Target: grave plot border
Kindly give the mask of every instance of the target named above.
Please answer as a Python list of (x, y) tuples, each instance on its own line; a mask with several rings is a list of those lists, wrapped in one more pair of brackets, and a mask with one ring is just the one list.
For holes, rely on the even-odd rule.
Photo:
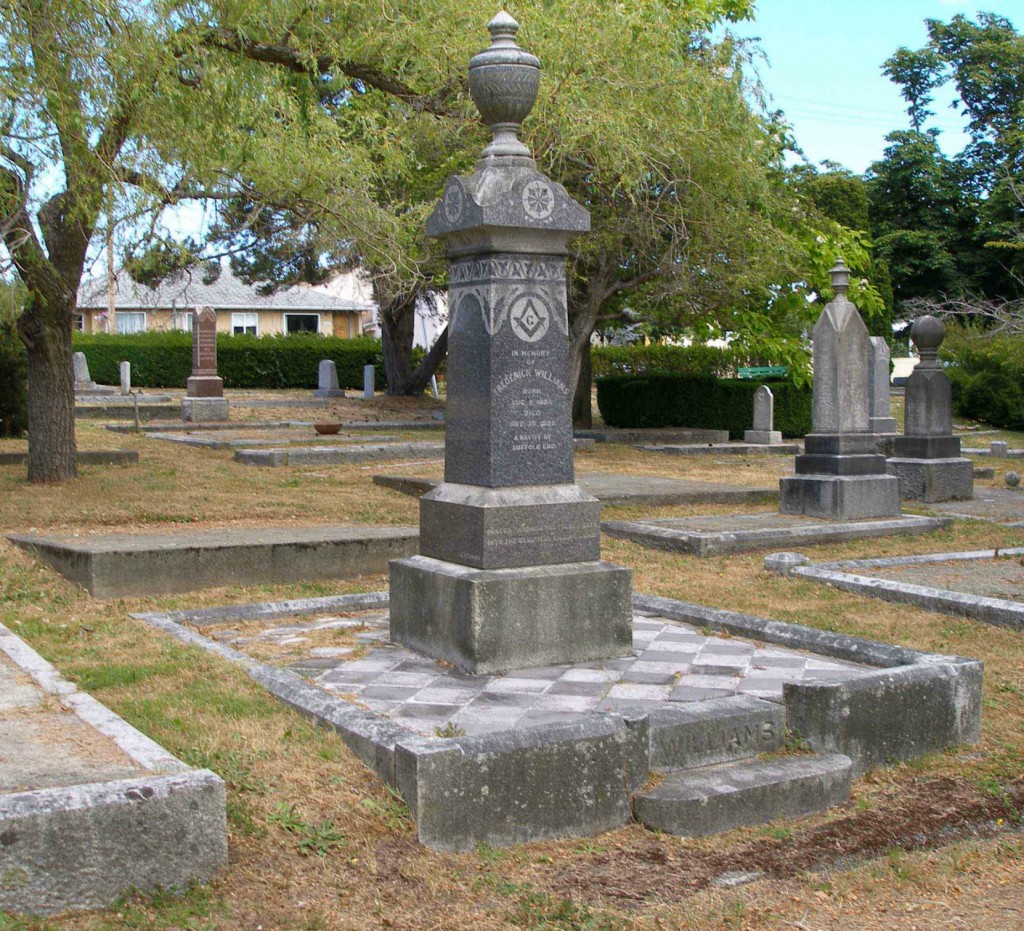
[(191, 768), (65, 678), (36, 651), (0, 623), (0, 650), (25, 675), (93, 730), (111, 739), (142, 772), (132, 778), (0, 793), (0, 909), (23, 914), (55, 915), (66, 911), (106, 907), (130, 889), (182, 889), (194, 881), (207, 882), (228, 864), (225, 783), (210, 770)]
[(997, 626), (1024, 632), (1024, 604), (1010, 600), (993, 598), (872, 576), (865, 570), (951, 561), (963, 561), (994, 558), (998, 555), (1009, 556), (1024, 556), (1024, 546), (991, 550), (965, 551), (911, 556), (829, 562), (792, 567), (789, 574), (803, 577), (847, 591), (897, 603), (912, 604), (935, 612), (957, 614)]
[[(272, 667), (181, 625), (183, 621), (195, 626), (226, 620), (388, 607), (387, 592), (285, 603), (132, 615), (141, 621), (244, 667), (251, 678), (294, 709), (339, 733), (359, 759), (404, 796), (417, 823), (419, 840), (434, 849), (467, 850), (481, 843), (504, 844), (556, 837), (585, 836), (627, 824), (631, 819), (631, 797), (656, 767), (656, 729), (666, 726), (664, 714), (692, 715), (686, 708), (597, 714), (582, 723), (561, 723), (487, 734), (446, 738), (420, 736), (386, 718), (330, 694), (289, 670)], [(815, 751), (850, 755), (854, 773), (980, 739), (983, 663), (971, 659), (938, 655), (654, 596), (633, 595), (633, 609), (721, 632), (874, 666), (863, 675), (841, 683), (808, 681), (785, 684), (783, 700), (788, 729)]]

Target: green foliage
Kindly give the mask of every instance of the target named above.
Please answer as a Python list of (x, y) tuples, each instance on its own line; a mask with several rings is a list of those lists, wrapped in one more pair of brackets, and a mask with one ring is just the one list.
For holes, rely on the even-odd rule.
[(6, 319), (0, 316), (0, 436), (20, 436), (27, 428), (27, 352), (17, 333), (13, 317)]
[(725, 377), (734, 373), (736, 368), (753, 362), (747, 354), (728, 348), (713, 347), (702, 344), (683, 346), (653, 344), (641, 345), (594, 347), (591, 353), (592, 369), (595, 377), (622, 374), (677, 374)]
[[(385, 387), (380, 342), (369, 338), (342, 339), (311, 334), (295, 334), (284, 336), (262, 336), (218, 334), (218, 371), (227, 388), (253, 388), (276, 389), (317, 387), (319, 362), (324, 359), (335, 360), (340, 388), (362, 388), (363, 367), (368, 364), (376, 365), (377, 388)], [(99, 383), (116, 384), (119, 380), (119, 362), (131, 361), (133, 386), (148, 388), (183, 388), (192, 370), (192, 339), (191, 334), (173, 331), (155, 332), (128, 335), (76, 334), (73, 339), (74, 349), (86, 353), (92, 377)]]
[[(607, 425), (618, 428), (648, 428), (675, 427), (728, 430), (732, 439), (742, 438), (744, 431), (752, 427), (753, 395), (762, 382), (754, 379), (746, 380), (718, 379), (711, 377), (680, 374), (651, 374), (606, 376), (597, 379), (598, 403), (601, 415)], [(797, 387), (787, 382), (767, 382), (775, 397), (775, 428), (788, 436), (802, 436), (811, 431), (811, 390), (807, 387)]]
[(947, 364), (947, 371), (952, 383), (954, 410), (957, 414), (1002, 428), (1016, 430), (1024, 430), (1024, 343), (1019, 336), (993, 336), (988, 334), (953, 329), (948, 332), (940, 356)]

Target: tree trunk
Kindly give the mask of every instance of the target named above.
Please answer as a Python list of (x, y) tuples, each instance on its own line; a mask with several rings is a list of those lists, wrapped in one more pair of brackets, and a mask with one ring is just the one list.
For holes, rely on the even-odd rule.
[(73, 309), (63, 308), (47, 311), (35, 304), (24, 311), (18, 321), (19, 332), (27, 348), (28, 364), (28, 431), (29, 435), (28, 480), (32, 483), (62, 482), (77, 475), (74, 412), (74, 388), (70, 322)]
[(382, 330), (382, 349), (388, 396), (417, 396), (423, 393), (446, 354), (448, 332), (446, 327), (423, 359), (413, 372), (412, 355), (414, 340), (417, 297), (398, 299), (386, 307), (381, 306), (380, 315)]
[(579, 429), (590, 429), (593, 425), (592, 396), (592, 375), (591, 344), (589, 338), (580, 352), (580, 367), (573, 400), (572, 417), (573, 427)]

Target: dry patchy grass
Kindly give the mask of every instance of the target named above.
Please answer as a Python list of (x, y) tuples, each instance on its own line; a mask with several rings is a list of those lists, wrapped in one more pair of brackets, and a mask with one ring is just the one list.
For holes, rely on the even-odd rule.
[[(0, 542), (0, 618), (93, 695), (179, 756), (218, 772), (229, 784), (230, 869), (213, 884), (179, 898), (160, 895), (128, 900), (115, 909), (53, 922), (17, 921), (0, 915), (0, 930), (62, 927), (84, 931), (133, 928), (396, 929), (722, 929), (1012, 928), (1022, 926), (1024, 842), (1009, 829), (1024, 804), (1024, 636), (1003, 629), (771, 576), (761, 569), (763, 553), (700, 560), (606, 538), (604, 557), (633, 567), (638, 590), (986, 661), (983, 743), (859, 779), (851, 804), (818, 817), (737, 831), (712, 839), (682, 840), (629, 827), (603, 836), (454, 855), (420, 848), (404, 807), (332, 734), (315, 727), (269, 697), (236, 668), (131, 620), (131, 612), (382, 589), (380, 575), (346, 582), (221, 589), (181, 595), (96, 602), (12, 546)], [(416, 499), (373, 486), (369, 477), (387, 466), (260, 470), (234, 465), (230, 452), (177, 447), (82, 424), (79, 432), (82, 448), (122, 445), (141, 450), (140, 467), (84, 468), (80, 479), (61, 487), (27, 487), (18, 468), (0, 467), (0, 528), (94, 532), (295, 523), (416, 523)], [(576, 458), (581, 470), (616, 471), (757, 484), (772, 484), (789, 462), (770, 457), (721, 465), (708, 458), (685, 459), (603, 446)], [(845, 558), (1020, 544), (1021, 532), (978, 522), (960, 522), (937, 535), (807, 547), (812, 558)], [(739, 889), (718, 889), (709, 880), (728, 869), (760, 868), (767, 878)], [(662, 516), (720, 512), (727, 508), (658, 508)], [(418, 464), (400, 471), (439, 475), (438, 464)], [(652, 510), (614, 508), (608, 516), (639, 516)]]

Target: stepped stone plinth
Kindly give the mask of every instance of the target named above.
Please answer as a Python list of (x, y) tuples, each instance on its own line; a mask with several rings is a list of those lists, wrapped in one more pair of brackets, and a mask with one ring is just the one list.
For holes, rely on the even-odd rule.
[(516, 45), (517, 23), (503, 12), (488, 25), (493, 44), (469, 63), (472, 98), (494, 134), (471, 176), (450, 178), (442, 200), (427, 222), (427, 233), (444, 241), (450, 263), (448, 396), (444, 482), (420, 500), (421, 555), (391, 563), (391, 637), (396, 641), (468, 672), (479, 673), (622, 656), (631, 650), (630, 572), (600, 561), (599, 502), (574, 482), (565, 255), (570, 239), (590, 229), (589, 214), (540, 171), (516, 132), (534, 103), (540, 79), (539, 61)]

